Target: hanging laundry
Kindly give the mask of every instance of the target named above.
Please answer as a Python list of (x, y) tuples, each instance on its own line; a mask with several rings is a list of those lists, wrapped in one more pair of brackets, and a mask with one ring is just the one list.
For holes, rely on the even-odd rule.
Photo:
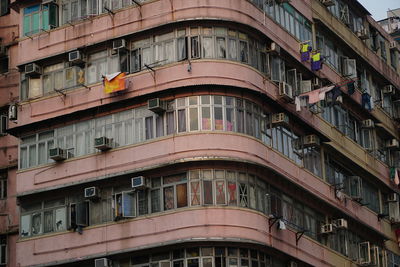
[(340, 95), (341, 97), (342, 92), (343, 91), (341, 91), (339, 86), (335, 86), (332, 90), (332, 103), (336, 102), (337, 99)]
[(310, 104), (314, 104), (320, 101), (321, 100), (325, 99), (325, 95), (335, 87), (333, 86), (329, 86), (325, 87), (318, 89), (299, 95), (300, 97), (304, 97), (308, 96), (308, 103)]
[(362, 96), (362, 107), (368, 110), (369, 111), (373, 110), (372, 109), (371, 102), (371, 96), (367, 93), (363, 93)]
[(350, 96), (351, 95), (355, 92), (355, 83), (353, 80), (351, 83), (350, 81), (347, 85), (347, 92)]
[(322, 59), (321, 54), (318, 50), (317, 52), (313, 52), (315, 53), (311, 56), (311, 70), (313, 71), (317, 71), (321, 69), (322, 67)]
[(279, 220), (278, 223), (278, 229), (281, 230), (286, 230), (287, 229), (284, 221), (283, 220)]
[(395, 167), (395, 172), (394, 181), (396, 185), (399, 185), (400, 183), (399, 170), (396, 168)]
[(390, 180), (394, 180), (396, 172), (396, 167), (391, 167), (390, 169), (389, 176)]
[(295, 97), (295, 102), (296, 110), (297, 112), (301, 111), (301, 107), (306, 107), (307, 105), (307, 96), (299, 96)]
[(310, 60), (310, 56), (312, 49), (312, 47), (310, 45), (306, 44), (301, 44), (301, 62), (302, 62)]
[[(330, 92), (330, 91), (335, 89), (337, 87), (332, 86), (328, 86), (326, 87), (320, 88), (319, 98), (320, 102), (321, 100), (325, 100), (326, 96), (326, 93)], [(339, 90), (340, 92), (340, 89)]]

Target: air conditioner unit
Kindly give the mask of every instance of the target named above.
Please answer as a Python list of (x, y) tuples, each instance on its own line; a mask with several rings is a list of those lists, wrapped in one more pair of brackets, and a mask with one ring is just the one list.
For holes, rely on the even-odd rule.
[(49, 155), (50, 159), (52, 159), (56, 161), (61, 161), (67, 159), (67, 153), (65, 149), (57, 148), (52, 148), (50, 149), (49, 150)]
[(395, 92), (393, 85), (387, 85), (382, 88), (382, 93), (385, 94), (394, 94)]
[(386, 143), (386, 148), (391, 149), (395, 149), (399, 148), (399, 141), (395, 139), (389, 139), (391, 140), (387, 140)]
[(148, 109), (156, 113), (162, 113), (166, 111), (166, 102), (163, 101), (158, 98), (156, 98), (148, 100)]
[(112, 265), (111, 261), (106, 258), (98, 258), (100, 259), (95, 259), (95, 267), (111, 267)]
[(334, 221), (334, 224), (336, 228), (341, 229), (347, 229), (348, 227), (348, 225), (347, 220), (343, 219), (338, 219)]
[(332, 0), (320, 0), (322, 4), (326, 6), (327, 7), (335, 5), (335, 2)]
[(398, 194), (396, 193), (390, 193), (387, 198), (387, 202), (395, 202), (399, 200)]
[(303, 143), (304, 147), (319, 147), (320, 145), (320, 140), (318, 136), (314, 134), (310, 135), (307, 135), (303, 137)]
[(78, 50), (74, 51), (68, 53), (69, 62), (73, 63), (74, 64), (79, 64), (84, 63), (83, 57), (82, 53)]
[(314, 89), (318, 89), (322, 87), (322, 83), (320, 79), (318, 77), (314, 77), (312, 80), (312, 86)]
[(395, 41), (391, 41), (389, 45), (389, 49), (396, 49), (397, 45), (397, 42)]
[(324, 224), (326, 225), (322, 225), (321, 228), (321, 234), (326, 234), (333, 233), (334, 227), (333, 229), (333, 224)]
[(7, 116), (3, 115), (1, 115), (0, 118), (0, 135), (6, 135), (7, 125)]
[(87, 199), (98, 199), (100, 197), (99, 193), (99, 189), (96, 187), (89, 187), (84, 189), (84, 197)]
[(279, 96), (287, 101), (292, 101), (293, 99), (293, 93), (292, 86), (285, 82), (280, 82), (279, 85)]
[(136, 177), (135, 177), (131, 179), (132, 187), (132, 188), (137, 189), (143, 189), (147, 188), (146, 182), (146, 178), (143, 176), (138, 176)]
[(371, 119), (366, 119), (368, 120), (363, 120), (362, 123), (362, 128), (374, 128), (374, 121)]
[(310, 80), (302, 80), (301, 83), (301, 93), (306, 93), (311, 91), (312, 89), (312, 81)]
[(280, 46), (274, 42), (272, 42), (270, 46), (270, 50), (268, 50), (269, 53), (276, 54), (280, 54)]
[(118, 40), (113, 40), (112, 45), (112, 49), (114, 50), (123, 49), (121, 48), (126, 48), (126, 40), (124, 39), (116, 39)]
[(25, 75), (32, 77), (40, 76), (42, 74), (41, 67), (38, 65), (34, 63), (30, 63), (25, 65)]
[(357, 36), (361, 39), (364, 40), (369, 39), (369, 35), (367, 29), (365, 28), (362, 29), (356, 32)]
[(113, 139), (102, 136), (104, 137), (101, 137), (95, 138), (94, 143), (94, 147), (99, 150), (104, 151), (112, 148), (112, 140)]
[(282, 112), (283, 113), (278, 113), (272, 114), (272, 116), (271, 121), (272, 125), (283, 125), (288, 126), (289, 124), (289, 118), (287, 114)]
[(12, 121), (18, 120), (17, 119), (17, 104), (10, 104), (8, 111), (8, 119)]

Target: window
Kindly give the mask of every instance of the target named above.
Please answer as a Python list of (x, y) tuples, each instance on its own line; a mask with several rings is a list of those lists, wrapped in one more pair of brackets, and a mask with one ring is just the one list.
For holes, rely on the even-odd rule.
[(8, 14), (10, 10), (9, 5), (9, 0), (0, 0), (0, 16), (2, 16)]
[[(63, 0), (61, 5), (62, 7), (62, 22), (63, 24), (70, 23), (74, 21), (85, 19), (85, 18), (99, 14), (99, 0)], [(107, 4), (107, 2), (104, 3)]]
[(0, 175), (0, 199), (5, 199), (7, 196), (7, 173), (5, 172), (1, 172)]
[(25, 8), (24, 7), (23, 28), (23, 35), (31, 35), (39, 32), (43, 30), (49, 30), (54, 28), (58, 26), (58, 10), (57, 5), (53, 3), (48, 4), (36, 5)]
[(7, 263), (7, 236), (5, 235), (0, 235), (0, 266), (2, 267), (6, 267)]
[(21, 210), (21, 219), (20, 226), (21, 224), (20, 233), (21, 237), (27, 237), (31, 236), (38, 235), (45, 233), (61, 231), (65, 231), (67, 227), (67, 221), (65, 201), (64, 199), (55, 199), (36, 203), (29, 203), (22, 205)]
[(186, 174), (175, 175), (167, 176), (163, 177), (163, 184), (164, 206), (164, 210), (166, 210), (188, 206), (187, 181)]

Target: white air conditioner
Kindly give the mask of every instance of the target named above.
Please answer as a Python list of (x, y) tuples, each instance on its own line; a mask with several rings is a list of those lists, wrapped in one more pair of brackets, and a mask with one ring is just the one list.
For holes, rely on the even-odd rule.
[(382, 88), (382, 93), (385, 94), (394, 94), (395, 92), (393, 85), (387, 85)]
[(343, 75), (346, 77), (351, 78), (355, 78), (357, 77), (356, 68), (356, 61), (355, 59), (343, 58), (342, 65), (343, 63), (342, 67)]
[(100, 259), (95, 259), (95, 267), (111, 267), (112, 265), (111, 261), (106, 258), (98, 258)]
[(333, 229), (333, 224), (324, 224), (326, 225), (322, 225), (321, 228), (321, 234), (326, 234), (333, 233), (334, 227)]
[(398, 195), (397, 193), (390, 193), (387, 198), (387, 202), (395, 202), (399, 200)]
[(50, 159), (52, 159), (56, 161), (61, 161), (67, 159), (67, 153), (65, 149), (57, 148), (52, 148), (50, 149), (49, 150), (49, 155)]
[(0, 135), (6, 135), (7, 125), (8, 123), (7, 116), (3, 115), (1, 115), (0, 118)]
[(17, 104), (10, 104), (8, 111), (8, 119), (12, 121), (18, 120), (17, 119)]
[(100, 194), (99, 196), (99, 189), (96, 187), (89, 187), (84, 189), (84, 197), (87, 199), (95, 199), (99, 198)]
[(276, 126), (278, 125), (282, 125), (289, 126), (289, 118), (287, 114), (282, 112), (283, 113), (278, 113), (272, 114), (271, 123)]
[(38, 76), (40, 76), (42, 74), (41, 67), (38, 65), (34, 63), (30, 63), (25, 65), (25, 75), (33, 77)]
[(310, 80), (302, 80), (301, 83), (301, 93), (306, 93), (311, 91), (312, 89), (312, 81)]
[(267, 51), (273, 54), (280, 54), (280, 47), (277, 43), (273, 42), (272, 42), (270, 46), (270, 49)]
[(116, 39), (118, 40), (113, 40), (112, 45), (112, 49), (114, 50), (123, 49), (121, 48), (126, 48), (126, 40), (124, 39)]
[(322, 87), (322, 83), (320, 79), (318, 77), (314, 77), (312, 80), (312, 86), (314, 89), (318, 89)]
[(389, 44), (389, 49), (396, 49), (397, 45), (397, 42), (395, 41), (391, 41)]
[(113, 139), (102, 136), (104, 137), (101, 137), (95, 138), (94, 143), (94, 147), (99, 150), (104, 151), (112, 148), (112, 140)]
[(356, 32), (357, 36), (361, 39), (364, 40), (369, 39), (369, 35), (367, 30), (366, 28), (362, 28), (362, 29)]
[(332, 0), (320, 0), (322, 4), (326, 6), (327, 7), (335, 5), (335, 2)]
[(348, 228), (348, 224), (347, 220), (343, 219), (338, 219), (334, 221), (334, 224), (336, 228), (341, 229), (346, 229)]
[(319, 147), (320, 145), (320, 140), (318, 136), (314, 134), (310, 135), (307, 135), (303, 137), (303, 143), (304, 147)]
[(366, 119), (368, 120), (363, 120), (362, 123), (362, 128), (374, 128), (375, 124), (374, 126), (374, 121), (371, 119)]
[(70, 52), (68, 54), (69, 63), (70, 62), (74, 64), (80, 64), (84, 62), (83, 56), (81, 52), (78, 50)]
[(166, 111), (166, 102), (159, 99), (159, 98), (156, 98), (148, 100), (148, 109), (154, 112), (155, 113), (162, 113)]
[(287, 101), (292, 101), (293, 99), (293, 90), (291, 85), (285, 82), (280, 82), (279, 85), (279, 96)]
[(146, 178), (143, 176), (138, 176), (131, 179), (132, 188), (137, 189), (143, 189), (147, 188), (146, 182)]
[(399, 141), (395, 139), (391, 139), (387, 140), (385, 146), (387, 147), (385, 148), (391, 149), (395, 149), (399, 148)]

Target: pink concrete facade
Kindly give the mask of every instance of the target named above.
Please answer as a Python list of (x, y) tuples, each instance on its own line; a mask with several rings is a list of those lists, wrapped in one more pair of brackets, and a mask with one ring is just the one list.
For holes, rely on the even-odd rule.
[[(152, 0), (88, 18), (76, 23), (71, 22), (36, 34), (24, 36), (25, 9), (35, 3), (13, 0), (10, 14), (0, 17), (1, 36), (8, 49), (9, 71), (0, 76), (0, 107), (7, 113), (9, 105), (17, 103), (18, 120), (8, 122), (8, 135), (0, 137), (0, 168), (7, 172), (7, 197), (0, 200), (0, 236), (7, 235), (7, 267), (44, 266), (98, 266), (94, 259), (106, 258), (124, 267), (143, 267), (136, 257), (153, 257), (161, 251), (171, 253), (168, 264), (173, 264), (173, 249), (186, 250), (182, 267), (198, 267), (188, 263), (198, 256), (204, 267), (236, 266), (227, 257), (242, 259), (236, 267), (255, 267), (269, 261), (272, 266), (355, 266), (359, 264), (374, 264), (373, 260), (383, 256), (378, 266), (390, 266), (400, 254), (396, 233), (398, 220), (388, 197), (400, 192), (392, 176), (400, 158), (397, 150), (385, 150), (385, 158), (366, 146), (366, 137), (353, 138), (333, 119), (326, 116), (334, 104), (318, 103), (326, 114), (313, 112), (309, 106), (296, 110), (295, 100), (282, 97), (283, 80), (274, 80), (273, 60), (279, 59), (285, 75), (278, 74), (288, 83), (289, 71), (294, 69), (306, 80), (318, 78), (326, 85), (337, 84), (349, 78), (328, 64), (318, 71), (312, 71), (310, 62), (301, 62), (299, 51), (301, 40), (257, 6), (257, 1), (237, 0)], [(31, 98), (22, 96), (25, 80), (39, 79), (41, 89), (45, 84), (45, 68), (61, 62), (67, 68), (74, 65), (67, 60), (70, 51), (109, 51), (108, 58), (121, 52), (110, 47), (114, 39), (125, 38), (132, 69), (137, 42), (147, 39), (153, 50), (162, 42), (161, 33), (185, 29), (184, 41), (186, 58), (148, 67), (142, 54), (139, 70), (129, 71), (125, 79), (126, 89), (118, 93), (106, 94), (102, 82), (90, 83), (70, 89), (55, 89)], [(379, 82), (396, 87), (391, 100), (399, 102), (400, 72), (384, 60), (317, 0), (305, 0), (273, 5), (310, 22), (310, 42), (315, 48), (317, 31), (328, 32), (355, 58), (379, 75)], [(381, 107), (368, 111), (363, 106), (361, 87), (352, 95), (342, 86), (343, 103), (334, 106), (346, 114), (346, 127), (350, 128), (350, 118), (357, 118), (358, 132), (363, 132), (362, 122), (369, 119), (381, 128), (370, 133), (372, 142), (399, 139), (399, 120)], [(229, 38), (237, 40), (236, 44), (255, 51), (252, 59), (231, 59), (226, 55), (206, 57), (207, 28), (214, 30), (213, 46), (222, 35), (226, 49)], [(113, 141), (120, 137), (119, 122), (126, 130), (122, 139), (134, 134), (138, 141), (115, 144), (108, 151), (78, 152), (80, 148), (94, 141), (86, 138), (105, 136)], [(63, 160), (48, 160), (50, 148), (60, 147), (72, 155)], [(25, 66), (31, 63), (39, 65), (43, 71), (38, 78), (25, 73)], [(148, 110), (148, 101), (158, 97), (165, 105), (162, 112)], [(318, 142), (296, 148), (296, 142), (310, 135), (318, 136)], [(132, 189), (131, 178), (143, 176), (147, 184), (142, 188)], [(213, 248), (212, 254), (188, 255), (191, 248)], [(218, 266), (218, 247), (227, 249), (226, 262)], [(84, 195), (83, 190), (92, 187), (99, 191), (95, 199)], [(78, 204), (85, 205), (84, 222), (78, 223)], [(273, 122), (276, 113), (286, 114), (289, 122)], [(261, 68), (262, 54), (268, 57), (268, 72)], [(228, 255), (230, 248), (248, 251), (237, 256)], [(376, 23), (364, 13), (363, 22), (377, 27)], [(90, 59), (83, 68), (87, 72), (97, 61)], [(369, 258), (359, 252), (367, 242)], [(279, 53), (270, 52), (273, 42), (281, 48)], [(199, 51), (200, 55), (193, 56), (197, 34)], [(60, 2), (58, 13), (60, 25), (64, 15)], [(118, 120), (130, 112), (134, 118)], [(69, 135), (63, 132), (69, 125), (73, 129)], [(215, 33), (222, 28), (226, 29), (225, 35)], [(347, 222), (345, 226), (338, 225), (341, 218)], [(383, 34), (387, 42), (392, 41), (387, 34)], [(206, 266), (206, 256), (213, 262)], [(86, 122), (88, 129), (79, 129)], [(332, 231), (324, 230), (327, 225), (332, 227)], [(172, 42), (178, 44), (179, 34)]]

